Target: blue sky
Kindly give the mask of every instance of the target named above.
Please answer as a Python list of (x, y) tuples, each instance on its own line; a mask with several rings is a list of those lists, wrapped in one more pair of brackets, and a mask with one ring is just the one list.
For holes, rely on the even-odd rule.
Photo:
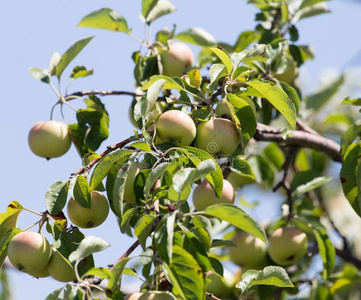
[[(63, 157), (47, 161), (33, 155), (28, 148), (27, 139), (28, 131), (35, 122), (49, 119), (51, 107), (57, 99), (49, 87), (33, 79), (28, 72), (29, 67), (40, 67), (47, 68), (52, 53), (56, 51), (62, 53), (73, 43), (82, 38), (94, 35), (96, 36), (77, 58), (71, 67), (80, 64), (94, 69), (94, 75), (85, 79), (80, 79), (72, 85), (71, 91), (94, 89), (102, 89), (134, 91), (132, 52), (138, 49), (139, 45), (124, 34), (76, 27), (81, 18), (92, 11), (105, 7), (113, 8), (125, 17), (136, 36), (143, 38), (143, 26), (138, 17), (140, 12), (141, 1), (114, 1), (77, 0), (49, 1), (42, 0), (30, 1), (13, 0), (0, 2), (0, 10), (2, 14), (0, 20), (0, 78), (2, 105), (0, 124), (0, 131), (3, 141), (0, 145), (1, 168), (0, 176), (3, 189), (0, 200), (0, 211), (6, 210), (6, 206), (13, 200), (17, 200), (24, 206), (39, 211), (45, 211), (44, 198), (45, 192), (51, 184), (59, 180), (64, 180), (81, 166), (81, 161), (74, 147)], [(360, 57), (356, 56), (361, 48), (359, 33), (361, 26), (361, 4), (351, 1), (330, 1), (329, 6), (333, 12), (325, 15), (300, 22), (298, 27), (300, 32), (300, 44), (312, 44), (316, 55), (315, 61), (308, 62), (300, 71), (312, 88), (317, 85), (322, 70), (329, 68), (341, 70), (350, 62), (360, 65)], [(236, 40), (238, 32), (255, 28), (254, 16), (256, 9), (244, 1), (234, 0), (212, 1), (203, 0), (191, 1), (172, 0), (178, 11), (155, 22), (153, 32), (165, 26), (171, 27), (174, 22), (178, 24), (177, 30), (181, 31), (194, 26), (201, 27), (212, 34), (217, 40), (232, 43)], [(132, 134), (133, 127), (128, 119), (128, 109), (131, 99), (127, 97), (108, 97), (103, 100), (110, 114), (110, 136), (108, 141), (102, 145), (101, 149), (126, 138)], [(110, 243), (111, 247), (101, 253), (95, 255), (96, 264), (104, 266), (116, 260), (133, 240), (119, 235), (115, 218), (111, 215), (106, 222), (99, 228), (83, 231), (87, 235), (97, 235)], [(18, 272), (9, 272), (14, 292), (14, 299), (44, 299), (52, 290), (63, 285), (47, 278), (39, 280)], [(19, 218), (19, 227), (26, 228), (38, 219), (29, 213), (23, 212)], [(74, 119), (74, 112), (65, 108), (66, 118), (70, 121)], [(57, 109), (54, 119), (61, 119)], [(81, 103), (72, 102), (76, 107), (80, 107)], [(200, 48), (192, 47), (196, 53)]]

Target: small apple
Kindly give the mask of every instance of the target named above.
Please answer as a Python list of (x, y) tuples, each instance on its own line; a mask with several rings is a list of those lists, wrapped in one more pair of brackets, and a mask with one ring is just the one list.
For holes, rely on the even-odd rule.
[(61, 253), (54, 249), (52, 249), (52, 254), (49, 262), (47, 266), (47, 269), (51, 277), (58, 281), (63, 282), (68, 282), (74, 280), (76, 277), (75, 273), (74, 268), (72, 265)]
[(68, 203), (67, 210), (68, 215), (72, 223), (79, 227), (84, 228), (93, 228), (98, 226), (102, 224), (106, 219), (108, 215), (109, 211), (109, 206), (107, 198), (101, 193), (97, 191), (91, 191), (91, 208), (87, 208), (83, 207), (76, 202), (74, 198), (70, 198)]
[(59, 121), (49, 120), (51, 121), (45, 121), (37, 122), (31, 129), (28, 136), (28, 143), (30, 148), (32, 152), (38, 156), (47, 158), (47, 159), (59, 157), (65, 154), (69, 149), (71, 145), (71, 139), (67, 125)]
[(28, 272), (26, 273), (34, 277), (39, 278), (45, 278), (50, 276), (49, 272), (47, 268), (47, 267), (46, 265), (43, 269), (33, 272)]
[(51, 247), (49, 243), (46, 238), (39, 233), (27, 231), (25, 231), (17, 234), (11, 239), (8, 245), (7, 252), (8, 257), (13, 266), (20, 271), (28, 273), (34, 276), (44, 274), (42, 271), (45, 268), (49, 261), (51, 256)]
[(217, 105), (215, 110), (215, 114), (219, 117), (223, 118), (226, 117), (227, 119), (232, 117), (231, 112), (231, 111), (228, 105), (228, 101), (226, 99), (222, 99)]
[(286, 55), (286, 66), (285, 70), (282, 73), (276, 74), (273, 76), (280, 81), (286, 82), (286, 83), (290, 84), (295, 80), (298, 75), (298, 68), (296, 63), (290, 55)]
[(207, 292), (211, 293), (217, 297), (224, 298), (226, 298), (232, 295), (234, 284), (235, 286), (234, 278), (231, 272), (226, 269), (224, 269), (223, 274), (223, 278), (211, 271), (207, 273), (207, 278), (211, 280), (212, 281), (207, 284)]
[(235, 192), (233, 187), (227, 180), (223, 180), (223, 185), (222, 194), (220, 198), (217, 197), (214, 191), (210, 185), (207, 180), (202, 180), (202, 182), (194, 189), (193, 194), (193, 205), (197, 211), (201, 211), (205, 209), (209, 206), (222, 203), (226, 203), (233, 204), (235, 200)]
[(137, 174), (141, 171), (142, 167), (136, 162), (131, 162), (128, 168), (128, 172), (124, 185), (124, 192), (123, 197), (124, 201), (131, 203), (135, 203), (136, 202), (136, 198), (133, 187), (135, 178)]
[(193, 53), (189, 46), (181, 42), (174, 42), (169, 44), (169, 50), (160, 54), (161, 61), (163, 68), (162, 74), (171, 77), (175, 76), (179, 77), (186, 73), (193, 65)]
[(217, 157), (221, 155), (227, 155), (231, 154), (236, 150), (239, 143), (239, 135), (235, 126), (230, 120), (222, 118), (213, 118), (206, 122), (202, 122), (197, 128), (197, 132), (195, 140), (195, 143), (197, 147)]
[(236, 247), (229, 247), (229, 254), (230, 260), (234, 263), (247, 269), (262, 269), (267, 264), (266, 260), (267, 256), (267, 247), (265, 243), (259, 239), (243, 231), (242, 231), (233, 236), (232, 240), (236, 245)]
[(170, 142), (180, 147), (185, 146), (189, 146), (195, 138), (196, 134), (196, 127), (192, 119), (189, 115), (182, 111), (178, 110), (171, 110), (163, 113), (158, 119), (156, 129), (157, 138), (156, 141), (159, 144), (167, 142)]
[(282, 266), (285, 266), (293, 264), (306, 254), (308, 246), (308, 242), (307, 235), (303, 232), (296, 228), (285, 227), (283, 228), (279, 228), (273, 232), (269, 239), (269, 246), (268, 251), (271, 258), (274, 262)]

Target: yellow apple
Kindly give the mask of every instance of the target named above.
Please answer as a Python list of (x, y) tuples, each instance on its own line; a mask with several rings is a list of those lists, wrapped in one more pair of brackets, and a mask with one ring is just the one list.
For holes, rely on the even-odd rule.
[(49, 262), (47, 266), (47, 269), (51, 277), (58, 281), (63, 282), (68, 282), (74, 280), (76, 277), (75, 273), (74, 268), (70, 262), (59, 252), (53, 248), (51, 257)]
[(197, 132), (195, 140), (195, 143), (197, 147), (217, 157), (221, 155), (227, 155), (231, 154), (236, 150), (239, 143), (239, 135), (235, 126), (230, 120), (222, 118), (213, 118), (206, 122), (202, 122), (197, 128)]
[(298, 261), (302, 257), (306, 254), (308, 246), (308, 242), (307, 235), (303, 232), (296, 228), (286, 227), (280, 228), (273, 232), (269, 239), (269, 246), (268, 251), (271, 258), (274, 262), (282, 266), (290, 265)]
[(196, 134), (196, 127), (192, 119), (189, 115), (182, 111), (176, 110), (171, 110), (163, 113), (158, 119), (156, 129), (156, 135), (157, 133), (156, 142), (159, 144), (167, 142), (170, 142), (180, 147), (185, 146), (189, 146), (195, 138)]
[(231, 240), (236, 244), (236, 247), (229, 247), (229, 254), (230, 260), (234, 263), (247, 269), (261, 269), (266, 266), (267, 262), (266, 260), (267, 256), (267, 247), (265, 243), (259, 239), (245, 232), (241, 231), (236, 234)]
[(72, 223), (79, 227), (84, 228), (93, 228), (98, 226), (102, 224), (106, 219), (108, 215), (109, 211), (109, 206), (107, 198), (101, 193), (97, 191), (92, 191), (91, 196), (91, 208), (87, 208), (83, 207), (76, 202), (74, 198), (70, 198), (68, 203), (67, 210), (68, 215)]
[(8, 245), (7, 252), (8, 257), (13, 266), (20, 271), (28, 273), (34, 276), (44, 274), (42, 271), (45, 268), (49, 261), (51, 256), (51, 247), (49, 243), (46, 238), (39, 233), (27, 231), (25, 231), (17, 234), (11, 239)]
[(209, 206), (217, 204), (224, 203), (233, 204), (235, 200), (235, 192), (233, 187), (227, 180), (223, 180), (223, 185), (222, 194), (220, 198), (217, 197), (214, 191), (210, 185), (207, 180), (202, 180), (202, 182), (194, 189), (193, 194), (193, 204), (196, 210), (200, 211), (205, 209)]
[(189, 46), (181, 42), (172, 42), (169, 46), (169, 50), (161, 53), (160, 55), (163, 68), (162, 74), (171, 77), (175, 76), (179, 77), (186, 73), (192, 67), (193, 63), (193, 53)]
[(67, 125), (59, 121), (49, 120), (51, 121), (45, 121), (37, 122), (31, 129), (28, 136), (28, 143), (31, 150), (35, 155), (49, 159), (62, 156), (68, 151), (71, 145), (71, 139)]

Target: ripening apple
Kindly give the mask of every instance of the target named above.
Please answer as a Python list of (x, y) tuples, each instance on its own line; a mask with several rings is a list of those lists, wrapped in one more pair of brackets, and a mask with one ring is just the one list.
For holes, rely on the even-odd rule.
[(47, 158), (47, 159), (59, 157), (65, 154), (69, 149), (71, 145), (71, 139), (67, 125), (59, 121), (49, 120), (51, 121), (41, 121), (36, 123), (31, 129), (28, 136), (28, 143), (30, 148), (32, 152), (38, 156)]
[(175, 76), (180, 77), (188, 71), (192, 67), (193, 63), (193, 53), (189, 46), (181, 42), (174, 42), (169, 44), (169, 50), (161, 53), (160, 55), (163, 68), (162, 74), (171, 77)]
[(226, 298), (232, 295), (235, 282), (234, 283), (234, 278), (231, 272), (226, 269), (224, 269), (223, 274), (223, 278), (211, 271), (207, 273), (207, 278), (211, 280), (212, 281), (207, 284), (207, 292), (211, 293), (217, 297), (222, 298)]
[(108, 215), (109, 211), (109, 206), (107, 198), (101, 193), (97, 191), (91, 191), (91, 208), (87, 208), (83, 207), (76, 202), (74, 198), (70, 198), (68, 203), (67, 210), (68, 215), (72, 223), (79, 227), (84, 228), (93, 228), (98, 226), (102, 224), (106, 219)]
[(217, 197), (214, 191), (210, 185), (207, 180), (202, 180), (200, 184), (194, 189), (193, 194), (193, 205), (197, 211), (201, 211), (212, 205), (223, 203), (233, 204), (235, 200), (235, 191), (232, 185), (228, 181), (224, 179), (223, 184), (222, 194), (220, 198)]
[(197, 132), (195, 140), (195, 143), (197, 147), (217, 157), (221, 155), (227, 155), (231, 154), (236, 150), (239, 143), (239, 135), (235, 126), (230, 120), (222, 118), (213, 118), (206, 122), (202, 122), (197, 128)]
[(196, 127), (192, 119), (189, 115), (182, 111), (178, 110), (171, 110), (163, 113), (157, 120), (156, 133), (157, 134), (156, 141), (159, 144), (167, 142), (170, 142), (180, 147), (185, 146), (189, 146), (195, 138), (196, 134)]
[(236, 247), (229, 247), (229, 254), (230, 260), (234, 263), (247, 269), (261, 269), (266, 266), (267, 262), (267, 247), (265, 243), (259, 239), (243, 231), (236, 233), (232, 240), (236, 245)]
[(307, 235), (303, 232), (296, 228), (285, 227), (283, 228), (279, 228), (273, 232), (269, 239), (269, 244), (268, 251), (271, 258), (274, 262), (282, 266), (285, 266), (293, 264), (306, 254), (308, 246), (308, 242)]
[(47, 266), (47, 269), (51, 277), (58, 281), (63, 282), (68, 282), (74, 280), (76, 277), (73, 265), (64, 257), (61, 253), (54, 249), (52, 249), (52, 254), (49, 262)]
[(174, 300), (176, 299), (172, 294), (168, 292), (158, 291), (148, 291), (144, 293), (134, 293), (129, 295), (124, 298), (124, 300)]
[(290, 55), (286, 55), (286, 66), (285, 70), (282, 73), (276, 74), (273, 76), (280, 81), (286, 82), (286, 83), (290, 84), (295, 80), (298, 75), (298, 68), (296, 63)]
[(137, 162), (131, 162), (128, 168), (128, 172), (124, 185), (124, 189), (123, 200), (130, 203), (135, 203), (136, 199), (133, 186), (134, 185), (134, 181), (136, 176), (142, 168)]
[(8, 245), (7, 252), (8, 257), (13, 266), (20, 271), (28, 273), (34, 276), (44, 274), (42, 271), (45, 268), (49, 261), (51, 256), (51, 248), (50, 244), (45, 237), (40, 234), (36, 232), (25, 231), (17, 234), (11, 239)]

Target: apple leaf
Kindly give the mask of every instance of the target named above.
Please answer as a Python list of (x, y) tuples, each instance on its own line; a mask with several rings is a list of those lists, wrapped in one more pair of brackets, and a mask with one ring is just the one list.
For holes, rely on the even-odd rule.
[(87, 180), (84, 176), (79, 175), (71, 179), (69, 186), (69, 190), (71, 195), (77, 203), (81, 206), (85, 208), (91, 208), (91, 192), (88, 181)]
[(306, 193), (319, 187), (325, 184), (331, 180), (333, 178), (331, 177), (317, 177), (306, 183), (298, 186), (297, 187), (294, 192), (293, 191), (292, 197), (296, 197), (302, 194)]
[(296, 126), (296, 112), (295, 105), (285, 92), (278, 86), (271, 82), (254, 79), (255, 80), (248, 81), (247, 83), (250, 87), (258, 92), (261, 96), (269, 101), (285, 118), (294, 130)]
[(109, 279), (111, 273), (110, 272), (108, 269), (101, 267), (94, 267), (89, 270), (82, 276), (83, 278), (88, 277), (96, 277), (104, 279)]
[[(130, 257), (126, 257), (116, 263), (113, 268), (109, 279), (106, 293), (111, 295), (112, 297), (120, 288), (120, 280), (126, 265), (130, 259)], [(110, 298), (113, 299), (122, 299), (120, 298)]]
[(236, 288), (240, 290), (241, 294), (240, 296), (248, 295), (254, 291), (254, 287), (258, 285), (269, 285), (279, 287), (293, 287), (293, 285), (289, 278), (288, 274), (283, 268), (276, 266), (269, 266), (260, 271), (254, 270), (249, 270), (245, 272), (242, 276), (242, 280), (236, 284)]
[(175, 221), (177, 214), (175, 211), (173, 214), (165, 214), (157, 226), (154, 233), (153, 242), (153, 246), (158, 252), (163, 262), (170, 264), (172, 261), (172, 252), (174, 232), (174, 227)]
[(47, 191), (45, 197), (45, 201), (46, 207), (48, 211), (51, 215), (56, 215), (61, 212), (64, 207), (65, 206), (68, 194), (68, 190), (69, 186), (68, 181), (58, 181), (50, 186), (50, 187)]
[(155, 7), (159, 0), (142, 0), (142, 14), (145, 19), (147, 19), (147, 17), (153, 8)]
[(50, 75), (48, 70), (37, 68), (33, 68), (33, 67), (29, 69), (29, 72), (35, 79), (48, 84), (50, 83)]
[(91, 236), (86, 236), (80, 243), (77, 249), (74, 251), (69, 255), (69, 261), (72, 263), (80, 261), (85, 258), (93, 254), (94, 253), (101, 251), (109, 247), (110, 245), (99, 237)]
[(148, 195), (151, 190), (158, 179), (162, 177), (166, 171), (170, 164), (168, 163), (161, 163), (151, 170), (151, 171), (147, 177), (146, 180), (144, 188), (144, 194), (147, 195)]
[(177, 10), (176, 8), (170, 1), (166, 0), (158, 0), (152, 10), (150, 10), (150, 11), (145, 19), (147, 24), (149, 24), (155, 20), (163, 16), (171, 13)]
[(223, 64), (212, 64), (212, 65), (209, 72), (210, 76), (210, 82), (207, 87), (207, 89), (212, 91), (216, 89), (218, 87), (218, 83), (219, 79), (226, 76), (227, 74), (227, 69), (225, 65)]
[(323, 264), (323, 278), (326, 282), (328, 280), (330, 276), (333, 271), (336, 257), (336, 252), (334, 247), (333, 246), (331, 241), (327, 235), (325, 231), (323, 231), (315, 229), (313, 232), (316, 238), (317, 243), (319, 251)]
[(0, 237), (4, 235), (10, 230), (16, 227), (17, 219), (21, 211), (22, 212), (23, 211), (23, 207), (20, 203), (16, 201), (12, 201), (8, 206), (6, 211), (0, 214)]
[(87, 70), (86, 67), (82, 66), (76, 66), (73, 70), (70, 76), (71, 78), (76, 79), (78, 78), (85, 77), (93, 75), (93, 70)]
[(202, 214), (215, 217), (225, 221), (238, 228), (245, 231), (267, 243), (267, 238), (263, 228), (249, 215), (240, 208), (234, 205), (226, 204), (216, 204), (218, 205), (213, 205), (206, 208)]
[(181, 32), (174, 36), (174, 39), (180, 40), (184, 42), (186, 42), (200, 46), (207, 47), (213, 46), (217, 43), (214, 37), (209, 33), (203, 29), (198, 27), (195, 27), (191, 28)]
[(60, 60), (56, 68), (56, 75), (59, 81), (63, 72), (70, 63), (81, 51), (92, 39), (93, 37), (94, 36), (86, 38), (80, 40), (75, 43), (62, 55)]
[(361, 133), (361, 120), (356, 120), (358, 121), (355, 121), (353, 125), (352, 125), (342, 134), (341, 139), (341, 154), (343, 158), (348, 148), (353, 142), (356, 138), (357, 137), (359, 137)]
[(146, 241), (152, 231), (153, 225), (156, 218), (156, 216), (154, 215), (143, 215), (138, 221), (134, 227), (134, 234), (137, 236), (140, 243), (144, 251), (146, 248)]
[(167, 272), (168, 276), (173, 287), (172, 291), (176, 298), (177, 299), (187, 300), (190, 299), (195, 299), (204, 300), (206, 296), (206, 281), (203, 277), (203, 273), (202, 269), (199, 265), (194, 257), (184, 249), (177, 245), (173, 245), (173, 259), (171, 264), (167, 263), (163, 263), (164, 268)]
[(209, 271), (211, 268), (211, 263), (205, 248), (206, 246), (194, 233), (187, 231), (186, 230), (182, 247), (188, 252), (195, 258), (202, 269), (204, 273), (205, 272)]
[(183, 91), (186, 91), (183, 85), (182, 81), (176, 81), (172, 78), (164, 75), (154, 75), (147, 80), (142, 87), (142, 90), (148, 90), (156, 81), (161, 80), (165, 80), (166, 82), (163, 87), (165, 89), (175, 89)]
[(231, 74), (233, 68), (233, 64), (231, 59), (229, 55), (224, 49), (216, 47), (211, 47), (210, 50), (214, 52), (226, 67), (228, 75)]

